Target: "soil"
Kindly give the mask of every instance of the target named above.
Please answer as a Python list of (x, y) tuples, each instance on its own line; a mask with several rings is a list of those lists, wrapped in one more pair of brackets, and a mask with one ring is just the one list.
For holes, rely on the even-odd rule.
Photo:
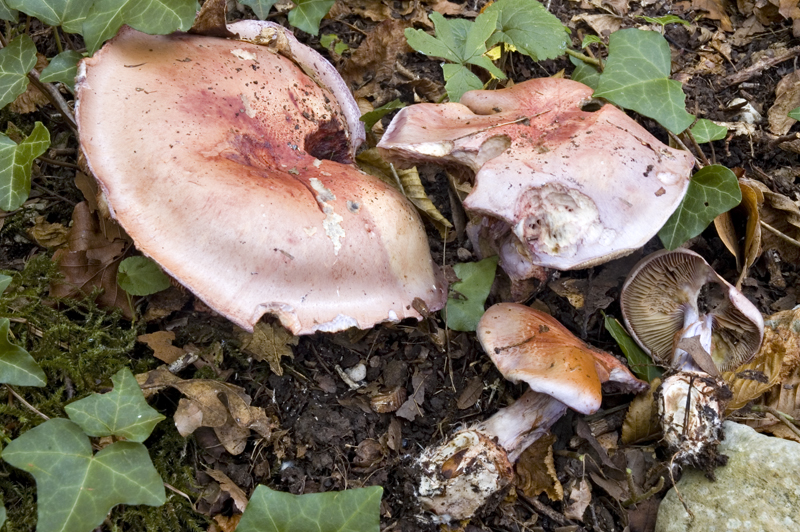
[[(215, 364), (189, 368), (180, 376), (186, 379), (209, 374), (241, 387), (280, 424), (269, 442), (252, 434), (244, 452), (235, 456), (223, 451), (212, 429), (198, 429), (182, 450), (182, 462), (194, 470), (194, 481), (177, 487), (197, 502), (197, 527), (215, 516), (236, 513), (229, 496), (208, 497), (208, 487), (214, 484), (204, 469), (220, 469), (249, 495), (257, 484), (296, 494), (378, 485), (384, 490), (381, 506), (381, 531), (434, 531), (439, 529), (419, 507), (415, 495), (419, 472), (415, 461), (423, 449), (438, 442), (458, 428), (484, 419), (522, 394), (523, 387), (505, 381), (482, 350), (473, 333), (446, 331), (438, 312), (419, 323), (384, 324), (369, 330), (301, 337), (290, 358), (282, 359), (283, 376), (268, 370), (267, 365), (240, 351), (234, 327), (173, 287), (181, 307), (138, 326), (138, 333), (175, 330), (175, 346), (194, 344), (204, 348), (219, 342), (223, 354)], [(479, 512), (462, 530), (531, 531), (535, 530), (652, 531), (658, 503), (672, 483), (664, 465), (668, 458), (655, 440), (628, 447), (619, 443), (620, 426), (631, 395), (608, 395), (598, 413), (588, 417), (569, 413), (553, 427), (556, 472), (567, 496), (583, 482), (591, 483), (591, 501), (581, 519), (565, 517), (570, 503), (550, 500), (545, 494), (529, 498), (519, 489), (508, 490)], [(526, 302), (549, 312), (582, 339), (625, 360), (603, 325), (603, 313), (619, 317), (619, 290), (633, 263), (662, 246), (656, 237), (635, 254), (588, 270), (550, 273), (549, 283), (539, 283)], [(730, 101), (744, 97), (764, 116), (775, 98), (775, 85), (796, 67), (791, 59), (759, 73), (742, 84), (724, 87), (723, 78), (750, 66), (760, 50), (796, 45), (790, 20), (773, 22), (768, 30), (733, 48), (718, 70), (692, 76), (684, 83), (688, 110), (708, 119), (733, 122), (739, 111), (728, 110)], [(791, 198), (799, 198), (795, 153), (780, 148), (764, 135), (730, 137), (704, 146), (705, 156), (713, 162), (743, 169), (746, 175)], [(798, 266), (770, 252), (753, 264), (742, 290), (765, 316), (797, 305)], [(44, 165), (35, 179), (34, 196), (52, 202), (45, 214), (48, 222), (69, 225), (70, 204), (83, 200), (71, 183), (71, 171)], [(671, 46), (676, 77), (697, 62), (698, 55), (707, 49), (699, 28), (715, 34), (719, 23), (704, 17), (690, 28), (674, 23), (665, 28)], [(2, 229), (2, 269), (22, 269), (31, 256), (47, 252), (25, 235), (33, 221), (10, 217)], [(738, 276), (735, 261), (712, 226), (689, 244), (732, 283)], [(427, 226), (434, 261), (447, 266), (474, 259), (471, 245), (462, 232), (455, 233), (445, 242), (433, 226)], [(320, 34), (333, 33), (355, 50), (379, 22), (352, 13), (335, 20), (323, 20)], [(425, 390), (417, 411), (402, 417), (394, 413), (376, 413), (370, 405), (371, 396), (401, 388), (409, 395)], [(658, 1), (645, 7), (632, 3), (621, 27), (641, 26), (640, 14), (655, 17), (675, 13), (690, 21), (703, 12), (692, 10), (690, 2), (674, 4)], [(513, 56), (513, 81), (571, 72), (572, 66), (565, 58), (537, 63), (524, 56)], [(423, 183), (433, 202), (449, 220), (455, 216), (444, 173), (437, 167), (422, 168)], [(440, 61), (405, 51), (397, 57), (404, 68), (436, 86), (443, 85)], [(584, 9), (579, 2), (552, 0), (548, 8), (573, 30), (573, 45), (580, 47), (580, 36), (592, 32), (582, 23), (570, 23), (575, 14), (608, 12)], [(377, 107), (396, 97), (413, 104), (415, 89), (392, 75), (384, 80), (372, 102)], [(352, 390), (335, 369), (348, 369), (360, 364), (367, 366), (363, 387)], [(642, 494), (665, 479), (664, 486), (638, 505), (621, 504), (630, 496), (625, 470), (632, 470), (631, 484)], [(586, 302), (576, 309), (559, 289), (571, 281), (576, 283)], [(170, 419), (180, 395), (167, 393), (154, 404)], [(347, 59), (322, 49), (317, 38), (297, 31), (297, 36), (342, 66)], [(670, 142), (663, 129), (651, 120), (631, 114), (663, 142)], [(486, 305), (503, 300), (508, 280), (498, 279)], [(131, 357), (149, 361), (151, 351), (139, 342)], [(253, 16), (247, 9), (229, 12), (229, 20)], [(389, 2), (395, 16), (409, 7), (405, 2)], [(736, 29), (746, 18), (729, 8)], [(161, 301), (141, 301), (142, 313)], [(286, 23), (285, 15), (274, 15), (273, 20)], [(474, 13), (481, 3), (467, 6)], [(74, 149), (74, 139), (64, 145)]]

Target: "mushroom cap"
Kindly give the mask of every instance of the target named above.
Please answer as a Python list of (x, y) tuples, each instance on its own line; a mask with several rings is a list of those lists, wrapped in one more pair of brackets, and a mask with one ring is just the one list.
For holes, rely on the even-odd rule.
[[(81, 63), (77, 83), (77, 114), (82, 149), (115, 217), (142, 251), (215, 310), (249, 331), (264, 313), (273, 313), (294, 334), (341, 330), (353, 326), (367, 328), (382, 321), (421, 317), (411, 303), (419, 297), (431, 311), (441, 309), (447, 297), (432, 258), (418, 213), (398, 192), (349, 165), (360, 132), (351, 125), (353, 99), (347, 92), (335, 94), (314, 82), (284, 53), (297, 58), (293, 37), (280, 26), (261, 24), (273, 32), (274, 46), (185, 34), (150, 36), (126, 27), (99, 52)], [(252, 32), (251, 24), (230, 26), (231, 31)]]
[(671, 363), (681, 331), (704, 316), (712, 315), (711, 357), (721, 371), (731, 370), (750, 359), (757, 352), (763, 337), (763, 317), (756, 307), (740, 292), (717, 274), (701, 256), (687, 249), (661, 250), (642, 259), (629, 274), (623, 286), (620, 301), (624, 320), (635, 341), (656, 360), (666, 364)]
[(601, 382), (595, 367), (595, 360), (591, 349), (582, 342), (552, 317), (520, 304), (510, 303), (499, 303), (489, 308), (480, 320), (476, 332), (482, 346), (504, 377), (513, 382), (524, 381), (535, 391), (549, 395), (578, 412), (589, 414), (598, 410), (602, 399)]
[(421, 161), (464, 167), (475, 173), (475, 187), (463, 204), (468, 211), (503, 221), (519, 242), (522, 253), (515, 257), (513, 246), (507, 259), (501, 252), (501, 265), (514, 264), (513, 272), (532, 272), (517, 263), (524, 259), (535, 265), (565, 270), (589, 267), (632, 252), (646, 243), (660, 229), (679, 204), (688, 187), (693, 161), (691, 154), (668, 148), (616, 107), (607, 104), (594, 113), (581, 110), (582, 103), (591, 99), (592, 89), (578, 82), (554, 78), (540, 78), (521, 83), (504, 90), (467, 92), (458, 103), (412, 105), (398, 112), (378, 145), (386, 157), (400, 164)]

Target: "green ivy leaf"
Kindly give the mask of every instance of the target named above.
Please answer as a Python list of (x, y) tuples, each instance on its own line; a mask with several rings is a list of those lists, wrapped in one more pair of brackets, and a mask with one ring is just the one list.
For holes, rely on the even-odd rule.
[(477, 262), (455, 264), (453, 268), (460, 281), (453, 283), (450, 288), (451, 294), (448, 298), (443, 314), (449, 328), (458, 331), (475, 331), (478, 323), (485, 311), (485, 302), (494, 280), (498, 259), (497, 255)]
[(263, 485), (258, 485), (235, 531), (240, 532), (380, 532), (380, 504), (383, 488), (376, 486), (342, 491), (299, 495), (275, 491)]
[(664, 246), (670, 250), (675, 249), (691, 238), (700, 234), (718, 215), (731, 209), (741, 202), (741, 191), (735, 174), (725, 166), (719, 165), (711, 165), (703, 168), (692, 177), (687, 192), (678, 208), (672, 215), (658, 234)]
[(581, 46), (581, 50), (593, 44), (597, 43), (603, 45), (604, 43), (600, 37), (596, 35), (589, 34), (585, 36), (583, 40)]
[(0, 20), (4, 20), (16, 23), (18, 20), (18, 12), (15, 10), (10, 8), (5, 0), (0, 0)]
[(13, 279), (11, 276), (3, 275), (5, 274), (0, 274), (0, 294), (2, 294), (6, 289), (9, 285)]
[(796, 120), (800, 120), (800, 106), (796, 108), (791, 110), (788, 114), (789, 117), (794, 119)]
[(654, 378), (659, 378), (663, 373), (662, 369), (653, 364), (651, 357), (645, 353), (627, 332), (623, 325), (612, 316), (604, 315), (604, 322), (605, 328), (611, 335), (617, 343), (625, 356), (632, 372), (639, 378), (651, 383)]
[(142, 442), (148, 438), (156, 424), (166, 418), (148, 405), (136, 380), (130, 369), (125, 367), (112, 377), (113, 391), (105, 394), (95, 394), (66, 406), (65, 410), (70, 419), (81, 427), (85, 434), (94, 437), (115, 436), (124, 438), (129, 441)]
[(496, 31), (487, 44), (489, 48), (500, 42), (511, 44), (520, 52), (531, 57), (536, 61), (555, 58), (564, 54), (566, 49), (567, 34), (561, 21), (549, 12), (542, 4), (535, 0), (498, 0), (485, 9), (484, 14), (497, 13)]
[(572, 80), (582, 83), (596, 90), (599, 83), (601, 74), (599, 70), (593, 66), (577, 58), (570, 56), (568, 60), (576, 67), (571, 76)]
[(690, 130), (697, 143), (701, 144), (723, 139), (726, 137), (728, 130), (726, 127), (717, 125), (713, 121), (705, 119), (698, 119), (696, 123), (692, 126)]
[(117, 279), (119, 286), (129, 294), (135, 296), (145, 296), (153, 294), (169, 288), (170, 284), (169, 278), (153, 260), (142, 256), (128, 257), (119, 264)]
[(19, 208), (27, 199), (30, 193), (31, 183), (31, 165), (34, 159), (44, 153), (50, 144), (50, 137), (48, 129), (41, 122), (37, 122), (30, 136), (18, 145), (7, 136), (0, 134), (0, 209), (10, 211)]
[(75, 77), (77, 73), (77, 67), (78, 63), (84, 56), (80, 53), (72, 50), (68, 50), (59, 54), (52, 59), (47, 67), (42, 70), (40, 77), (41, 82), (63, 82), (74, 94)]
[(150, 34), (166, 34), (178, 30), (187, 31), (191, 26), (195, 17), (196, 0), (95, 0), (83, 24), (82, 31), (88, 52), (92, 55), (107, 40), (114, 36), (122, 25), (126, 24), (140, 31)]
[(166, 500), (163, 483), (152, 463), (143, 444), (130, 442), (115, 442), (93, 456), (90, 440), (74, 422), (58, 418), (49, 420), (12, 441), (3, 451), (2, 458), (11, 465), (31, 473), (36, 481), (38, 514), (37, 532), (88, 532), (102, 524), (111, 508), (119, 504), (161, 506)]
[(333, 52), (339, 55), (350, 49), (346, 43), (342, 42), (338, 35), (334, 34), (323, 34), (320, 38), (320, 45), (324, 48), (329, 50), (333, 45)]
[(633, 110), (643, 115), (654, 119), (674, 133), (680, 133), (692, 124), (694, 117), (685, 111), (685, 96), (680, 82), (669, 79), (671, 62), (670, 50), (667, 41), (659, 33), (634, 29), (623, 29), (612, 34), (609, 38), (609, 49), (608, 56), (600, 82), (593, 96), (604, 98), (624, 108)]
[(688, 27), (692, 25), (687, 21), (677, 16), (673, 15), (665, 15), (667, 16), (657, 17), (642, 16), (636, 17), (644, 20), (650, 24), (658, 24), (663, 27), (667, 25), (667, 24), (676, 23), (682, 24)]
[(23, 12), (38, 19), (45, 24), (52, 26), (61, 26), (64, 31), (70, 33), (81, 33), (83, 21), (92, 5), (92, 0), (5, 0), (9, 7)]
[(370, 131), (379, 120), (389, 113), (395, 110), (400, 109), (407, 105), (400, 100), (396, 99), (364, 114), (359, 119), (364, 123), (366, 131)]
[(10, 342), (8, 338), (10, 325), (10, 321), (6, 318), (0, 318), (0, 382), (13, 385), (43, 387), (46, 383), (46, 376), (40, 367), (25, 349)]
[(477, 75), (470, 71), (468, 67), (460, 64), (442, 64), (445, 82), (445, 86), (450, 102), (459, 102), (463, 94), (471, 90), (483, 89), (483, 83)]
[(0, 108), (4, 107), (13, 101), (26, 90), (28, 83), (27, 73), (35, 66), (37, 59), (35, 46), (29, 35), (25, 34), (14, 39), (4, 48), (0, 52)]
[(271, 10), (273, 6), (279, 0), (240, 0), (241, 3), (250, 7), (258, 18), (262, 20), (266, 19), (270, 10)]
[(328, 12), (336, 0), (295, 0), (297, 6), (289, 12), (288, 19), (289, 23), (293, 26), (312, 35), (317, 36), (319, 32), (319, 26), (322, 19)]

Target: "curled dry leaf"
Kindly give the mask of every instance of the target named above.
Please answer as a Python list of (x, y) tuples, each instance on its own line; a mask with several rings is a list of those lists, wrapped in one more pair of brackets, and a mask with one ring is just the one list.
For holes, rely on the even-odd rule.
[(658, 417), (658, 408), (653, 396), (655, 392), (661, 384), (661, 378), (656, 378), (650, 383), (650, 387), (647, 393), (639, 395), (633, 399), (630, 405), (622, 427), (622, 443), (629, 444), (654, 439), (661, 432), (660, 423)]
[[(759, 216), (760, 220), (789, 237), (800, 240), (800, 207), (794, 201), (782, 194), (774, 192), (759, 181), (748, 179), (745, 183), (762, 195), (764, 200), (759, 209)], [(762, 249), (777, 249), (784, 261), (791, 262), (800, 260), (800, 249), (788, 243), (772, 231), (765, 229), (761, 235)]]
[(591, 485), (584, 477), (574, 484), (571, 488), (569, 496), (570, 501), (565, 509), (564, 514), (568, 519), (574, 519), (582, 522), (586, 509), (591, 502), (592, 494)]
[(175, 333), (172, 331), (157, 331), (155, 332), (138, 336), (137, 340), (144, 343), (154, 351), (153, 356), (165, 363), (170, 364), (174, 362), (184, 354), (184, 350), (171, 344), (175, 339)]
[(788, 116), (790, 111), (800, 106), (800, 71), (793, 71), (782, 78), (777, 85), (775, 90), (776, 94), (774, 103), (770, 108), (768, 112), (769, 127), (772, 133), (779, 136), (784, 135), (789, 132), (796, 120)]
[(244, 512), (248, 503), (248, 499), (246, 493), (238, 486), (226, 475), (222, 471), (216, 470), (205, 470), (206, 475), (207, 474), (219, 483), (221, 490), (228, 493), (231, 497), (238, 512)]
[(48, 223), (45, 216), (39, 216), (35, 218), (35, 225), (29, 230), (30, 234), (40, 246), (48, 248), (58, 248), (63, 246), (67, 240), (68, 229), (59, 223)]
[(724, 0), (692, 0), (692, 9), (707, 12), (707, 18), (719, 21), (719, 28), (727, 33), (733, 31), (731, 20), (726, 12)]
[(261, 322), (256, 324), (252, 333), (240, 331), (239, 336), (242, 346), (242, 350), (251, 355), (258, 361), (266, 361), (269, 365), (272, 372), (279, 376), (283, 376), (283, 370), (280, 363), (282, 357), (294, 358), (291, 346), (298, 346), (299, 338), (293, 335), (283, 327), (278, 324)]
[(563, 488), (559, 480), (555, 469), (552, 446), (558, 438), (552, 434), (547, 434), (529, 446), (520, 456), (515, 468), (516, 474), (515, 483), (527, 497), (536, 497), (543, 492), (553, 501), (563, 500)]

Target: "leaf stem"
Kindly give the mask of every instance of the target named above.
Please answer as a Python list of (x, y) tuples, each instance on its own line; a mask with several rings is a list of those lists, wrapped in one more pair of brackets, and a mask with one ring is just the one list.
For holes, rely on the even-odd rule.
[(588, 64), (590, 64), (598, 68), (602, 73), (603, 69), (603, 64), (601, 60), (593, 58), (569, 48), (566, 49), (566, 54), (576, 58)]
[(63, 47), (59, 34), (57, 25), (52, 27), (53, 31), (53, 34), (56, 44), (59, 53), (60, 53), (64, 52)]

